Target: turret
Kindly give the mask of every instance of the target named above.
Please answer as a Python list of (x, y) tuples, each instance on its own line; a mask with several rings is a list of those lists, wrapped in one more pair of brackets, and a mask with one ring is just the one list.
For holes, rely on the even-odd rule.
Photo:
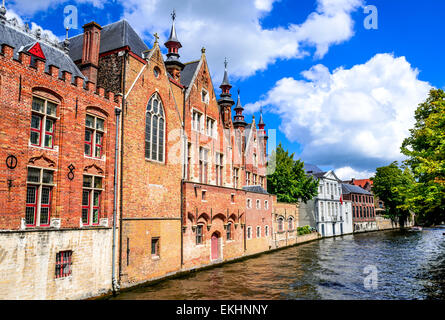
[(180, 82), (181, 71), (183, 70), (185, 66), (179, 59), (180, 55), (179, 55), (178, 51), (182, 46), (177, 37), (175, 25), (176, 14), (174, 10), (171, 16), (172, 16), (172, 26), (169, 38), (164, 45), (168, 48), (167, 59), (165, 62), (166, 68), (167, 70), (175, 81)]
[(234, 109), (236, 113), (234, 117), (234, 119), (233, 123), (235, 128), (241, 127), (244, 128), (248, 125), (247, 124), (244, 119), (243, 111), (244, 109), (242, 106), (240, 99), (240, 91), (238, 88), (238, 98), (236, 107)]
[(232, 87), (229, 81), (227, 69), (227, 60), (226, 58), (224, 63), (225, 67), (225, 70), (222, 84), (220, 86), (222, 92), (218, 101), (222, 115), (223, 122), (225, 127), (228, 128), (230, 127), (232, 123), (231, 118), (231, 108), (234, 104), (234, 102), (231, 96), (230, 91)]

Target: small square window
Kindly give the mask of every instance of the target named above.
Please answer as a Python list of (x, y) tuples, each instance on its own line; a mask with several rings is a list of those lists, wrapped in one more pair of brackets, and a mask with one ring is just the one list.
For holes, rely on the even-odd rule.
[(231, 194), (231, 203), (235, 203), (235, 195), (233, 194)]

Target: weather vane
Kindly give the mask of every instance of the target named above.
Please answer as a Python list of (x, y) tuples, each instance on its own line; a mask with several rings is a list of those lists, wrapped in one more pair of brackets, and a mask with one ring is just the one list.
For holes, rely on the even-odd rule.
[(227, 68), (228, 63), (227, 58), (225, 58), (224, 63), (226, 70)]
[(173, 21), (175, 21), (176, 15), (175, 9), (173, 9), (173, 11), (171, 15)]
[(157, 43), (159, 38), (158, 33), (154, 33), (155, 41), (155, 43)]

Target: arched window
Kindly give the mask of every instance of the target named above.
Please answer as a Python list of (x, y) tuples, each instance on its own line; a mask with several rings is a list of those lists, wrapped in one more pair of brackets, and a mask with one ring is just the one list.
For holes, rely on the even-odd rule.
[(145, 143), (145, 158), (156, 161), (162, 162), (164, 161), (165, 141), (164, 135), (165, 131), (165, 119), (163, 105), (158, 94), (156, 92), (150, 99), (147, 106), (146, 113)]
[(280, 232), (284, 231), (284, 223), (283, 225), (284, 219), (281, 217), (279, 217), (277, 223), (278, 221), (278, 231)]
[(288, 229), (289, 231), (293, 230), (293, 217), (289, 217), (288, 222)]

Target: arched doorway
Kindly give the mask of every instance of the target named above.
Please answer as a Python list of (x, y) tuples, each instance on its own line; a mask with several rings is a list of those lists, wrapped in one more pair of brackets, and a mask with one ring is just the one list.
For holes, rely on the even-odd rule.
[(211, 260), (215, 260), (220, 259), (220, 235), (218, 232), (214, 232), (211, 237)]

